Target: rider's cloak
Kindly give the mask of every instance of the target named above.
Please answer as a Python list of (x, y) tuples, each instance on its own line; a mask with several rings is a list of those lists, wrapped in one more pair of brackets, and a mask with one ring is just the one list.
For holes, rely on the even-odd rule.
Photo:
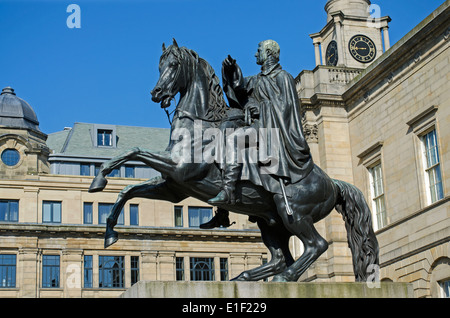
[[(246, 163), (242, 179), (248, 179), (254, 183), (262, 186), (271, 192), (280, 193), (278, 179), (282, 178), (286, 184), (295, 183), (303, 179), (310, 173), (314, 166), (309, 147), (305, 139), (302, 127), (299, 101), (293, 77), (277, 63), (262, 66), (260, 74), (244, 78), (239, 66), (235, 65), (234, 74), (223, 74), (223, 86), (231, 107), (239, 106), (245, 108), (256, 106), (259, 110), (259, 120), (254, 121), (251, 126), (262, 132), (259, 136), (259, 148), (264, 142), (270, 162), (262, 160), (261, 155), (257, 164)], [(258, 128), (266, 128), (261, 130)]]

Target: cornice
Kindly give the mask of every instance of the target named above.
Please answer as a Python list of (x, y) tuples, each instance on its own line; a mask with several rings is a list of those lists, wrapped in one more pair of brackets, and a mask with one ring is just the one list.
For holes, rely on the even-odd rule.
[[(261, 242), (261, 235), (259, 230), (232, 230), (228, 229), (206, 230), (192, 228), (160, 227), (134, 226), (116, 226), (115, 228), (122, 240), (124, 239), (174, 240), (207, 241), (226, 241), (253, 242)], [(49, 237), (54, 238), (81, 237), (88, 238), (103, 238), (105, 231), (105, 225), (56, 224), (18, 223), (0, 223), (0, 232), (2, 236), (8, 235), (15, 236), (37, 236), (45, 238)]]

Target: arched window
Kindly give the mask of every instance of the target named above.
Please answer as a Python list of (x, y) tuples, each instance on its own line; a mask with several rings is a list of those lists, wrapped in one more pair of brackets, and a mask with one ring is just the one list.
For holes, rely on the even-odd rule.
[(203, 258), (194, 257), (190, 258), (190, 267), (191, 281), (214, 281), (214, 259), (212, 258)]
[(124, 256), (99, 256), (99, 288), (124, 288)]
[(438, 298), (450, 298), (450, 258), (446, 257), (441, 257), (434, 262), (431, 268), (430, 284), (431, 290), (431, 297)]

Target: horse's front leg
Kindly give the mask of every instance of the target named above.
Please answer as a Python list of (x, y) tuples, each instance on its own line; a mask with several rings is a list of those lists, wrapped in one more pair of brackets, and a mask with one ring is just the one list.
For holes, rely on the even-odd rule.
[(102, 191), (105, 187), (107, 183), (106, 176), (110, 173), (116, 168), (119, 167), (126, 162), (134, 159), (141, 149), (137, 148), (134, 148), (129, 151), (119, 156), (113, 158), (103, 163), (102, 164), (97, 175), (92, 182), (88, 191), (91, 192), (97, 192)]
[(102, 164), (97, 175), (92, 182), (88, 192), (98, 192), (103, 190), (107, 183), (106, 176), (116, 168), (119, 167), (128, 161), (133, 160), (141, 161), (152, 168), (164, 174), (168, 174), (172, 173), (177, 164), (172, 159), (169, 152), (154, 153), (140, 149), (139, 147), (135, 147), (124, 154), (111, 159)]
[(118, 241), (118, 234), (114, 229), (114, 227), (117, 223), (118, 218), (126, 202), (131, 199), (137, 197), (152, 199), (169, 201), (175, 203), (179, 202), (187, 197), (172, 189), (169, 189), (166, 181), (160, 177), (156, 177), (142, 183), (125, 187), (119, 194), (116, 202), (111, 210), (106, 222), (106, 227), (104, 247), (106, 248)]

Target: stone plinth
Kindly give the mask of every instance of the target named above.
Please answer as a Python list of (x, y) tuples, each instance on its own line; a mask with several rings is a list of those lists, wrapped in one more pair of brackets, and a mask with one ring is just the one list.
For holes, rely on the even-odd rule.
[(370, 288), (369, 284), (363, 283), (288, 283), (266, 282), (187, 282), (165, 281), (139, 281), (120, 296), (123, 298), (262, 298), (376, 298), (413, 298), (413, 292), (412, 285), (405, 283), (380, 283), (378, 288), (376, 287)]

